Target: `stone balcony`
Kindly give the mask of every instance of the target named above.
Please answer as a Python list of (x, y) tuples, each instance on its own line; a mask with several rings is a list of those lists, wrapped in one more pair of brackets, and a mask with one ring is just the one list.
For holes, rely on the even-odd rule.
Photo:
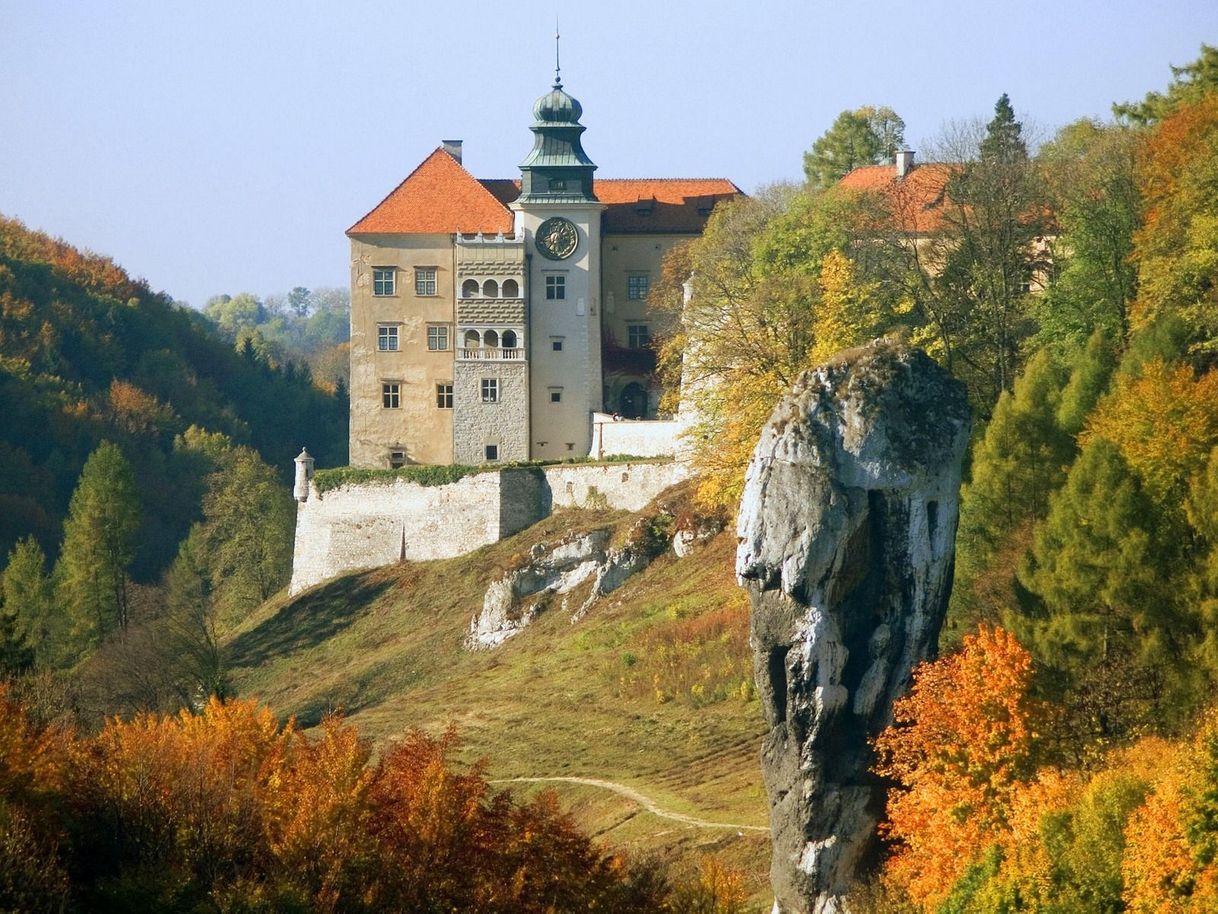
[(456, 351), (457, 360), (470, 361), (517, 361), (525, 359), (525, 351), (523, 347), (513, 348), (507, 348), (482, 346), (475, 348), (458, 347)]

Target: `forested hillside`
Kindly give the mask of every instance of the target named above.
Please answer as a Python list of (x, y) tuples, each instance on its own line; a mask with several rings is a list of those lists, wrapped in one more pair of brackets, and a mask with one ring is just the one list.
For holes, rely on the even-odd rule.
[(191, 425), (225, 435), (235, 443), (251, 446), (286, 480), (295, 454), (306, 444), (323, 466), (346, 463), (346, 402), (316, 386), (290, 363), (277, 365), (250, 344), (238, 350), (204, 318), (134, 280), (108, 258), (85, 253), (9, 219), (0, 219), (0, 554), (7, 556), (17, 539), (32, 533), (51, 558), (57, 554), (69, 500), (89, 454), (105, 439), (118, 445), (135, 470), (141, 518), (133, 569), (136, 579), (153, 580), (168, 564), (193, 521), (199, 519), (204, 475), (197, 455), (174, 444)]
[[(691, 381), (702, 424), (695, 437), (703, 500), (732, 505), (760, 426), (798, 374), (844, 348), (890, 333), (918, 343), (968, 386), (975, 419), (971, 464), (962, 494), (956, 582), (942, 645), (950, 655), (920, 673), (918, 690), (898, 710), (899, 725), (880, 742), (880, 772), (902, 786), (889, 799), (890, 858), (875, 894), (858, 902), (859, 910), (946, 912), (1213, 911), (1218, 892), (1214, 700), (1218, 662), (1218, 49), (1203, 45), (1200, 60), (1176, 69), (1168, 91), (1115, 107), (1116, 121), (1077, 121), (1034, 148), (1008, 96), (999, 97), (990, 121), (952, 127), (927, 158), (902, 175), (886, 156), (901, 146), (901, 119), (884, 107), (845, 112), (806, 157), (807, 185), (776, 189), (715, 211), (705, 236), (672, 258), (661, 290), (680, 316), (680, 331), (666, 343), (661, 362)], [(682, 308), (678, 283), (693, 273), (694, 299)]]

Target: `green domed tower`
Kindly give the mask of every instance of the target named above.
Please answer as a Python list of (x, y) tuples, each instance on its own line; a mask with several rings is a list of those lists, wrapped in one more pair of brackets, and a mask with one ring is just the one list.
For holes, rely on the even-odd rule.
[(539, 202), (596, 202), (593, 187), (593, 173), (597, 167), (582, 149), (581, 136), (586, 128), (579, 123), (583, 106), (563, 89), (558, 72), (551, 90), (537, 100), (533, 108), (534, 122), (531, 129), (535, 136), (534, 148), (522, 164), (522, 191), (519, 201), (524, 203)]

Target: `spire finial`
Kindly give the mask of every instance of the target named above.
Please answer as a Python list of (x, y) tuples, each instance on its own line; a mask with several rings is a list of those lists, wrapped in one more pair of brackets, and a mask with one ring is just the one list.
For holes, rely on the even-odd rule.
[(555, 54), (556, 64), (556, 71), (554, 88), (561, 88), (560, 67), (559, 42), (560, 36), (558, 22), (558, 17), (556, 14), (555, 42), (556, 44)]

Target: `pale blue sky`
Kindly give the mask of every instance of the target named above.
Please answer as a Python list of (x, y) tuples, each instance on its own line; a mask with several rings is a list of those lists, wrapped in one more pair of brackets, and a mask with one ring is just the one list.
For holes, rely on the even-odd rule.
[(1009, 92), (1018, 115), (1047, 131), (1084, 115), (1108, 116), (1110, 103), (1166, 86), (1170, 65), (1195, 60), (1202, 42), (1218, 43), (1218, 4), (1212, 0), (1130, 0), (922, 2), (617, 0), (606, 4), (537, 2), (352, 2), (0, 0), (0, 212), (108, 256), (175, 297), (198, 305), (215, 292), (270, 292), (348, 283), (348, 247), (343, 231), (378, 201), (445, 137), (465, 140), (465, 165), (478, 177), (512, 177), (531, 146), (530, 108), (552, 79), (554, 11), (561, 10), (564, 84), (584, 104), (585, 147), (604, 177), (725, 176), (748, 191), (771, 181), (801, 177), (801, 154), (843, 108), (886, 103), (905, 118), (910, 145), (920, 149), (948, 120), (990, 116), (995, 98)]

